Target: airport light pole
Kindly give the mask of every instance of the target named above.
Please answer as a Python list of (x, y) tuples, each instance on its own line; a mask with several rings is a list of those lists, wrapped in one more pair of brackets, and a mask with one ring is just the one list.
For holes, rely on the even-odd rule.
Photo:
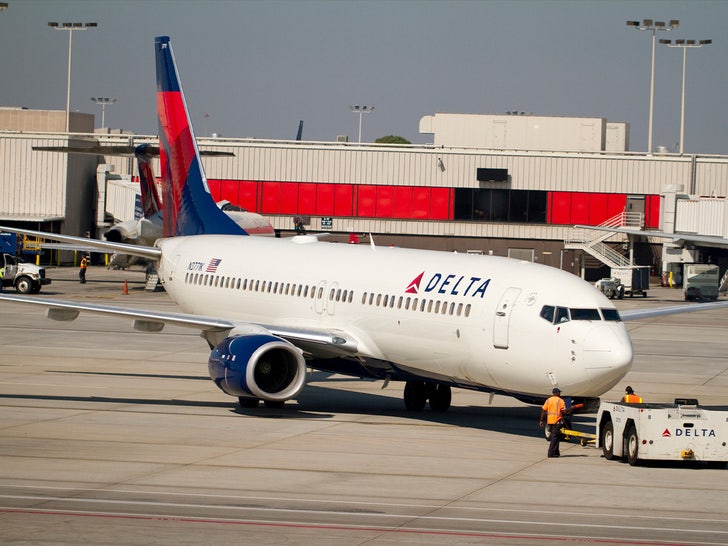
[(66, 126), (65, 131), (69, 133), (70, 107), (71, 68), (72, 37), (73, 31), (86, 30), (90, 28), (94, 28), (98, 26), (97, 22), (81, 23), (68, 23), (48, 22), (48, 26), (57, 30), (63, 30), (68, 31), (69, 36), (68, 55), (67, 95), (66, 106)]
[(102, 97), (91, 97), (92, 101), (97, 104), (100, 104), (102, 108), (101, 129), (105, 129), (105, 106), (114, 104), (117, 100), (116, 98)]
[(660, 40), (660, 44), (666, 45), (672, 48), (683, 48), (682, 88), (681, 103), (681, 118), (680, 141), (680, 154), (684, 154), (684, 132), (685, 110), (685, 98), (686, 76), (686, 53), (688, 48), (701, 48), (712, 43), (711, 39), (697, 41), (695, 40), (676, 39), (674, 43), (670, 40)]
[(366, 113), (370, 113), (374, 110), (375, 106), (364, 106), (356, 105), (352, 106), (350, 105), (349, 107), (352, 112), (360, 114), (359, 115), (358, 143), (361, 143), (362, 127), (362, 116)]
[(679, 24), (679, 20), (670, 20), (668, 24), (661, 21), (654, 21), (651, 19), (645, 19), (641, 25), (639, 21), (627, 21), (626, 24), (638, 30), (647, 30), (652, 32), (651, 76), (650, 85), (649, 119), (648, 134), (648, 154), (652, 153), (653, 122), (654, 88), (655, 58), (656, 31), (669, 31), (677, 28)]

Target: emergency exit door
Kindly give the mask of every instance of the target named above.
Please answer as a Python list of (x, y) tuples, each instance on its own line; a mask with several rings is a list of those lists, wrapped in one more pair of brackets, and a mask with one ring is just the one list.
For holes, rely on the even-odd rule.
[(493, 343), (495, 348), (506, 349), (509, 347), (509, 326), (512, 310), (518, 297), (521, 292), (521, 288), (509, 287), (504, 293), (497, 307), (493, 325)]

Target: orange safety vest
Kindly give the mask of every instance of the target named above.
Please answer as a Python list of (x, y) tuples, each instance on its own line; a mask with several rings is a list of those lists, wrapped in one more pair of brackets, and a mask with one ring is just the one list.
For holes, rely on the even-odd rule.
[(643, 399), (639, 396), (635, 394), (626, 394), (621, 401), (628, 404), (633, 403), (642, 403)]
[(565, 403), (563, 399), (557, 396), (553, 396), (548, 398), (541, 409), (547, 412), (547, 424), (552, 425), (557, 424), (560, 419), (565, 408)]
[(87, 262), (86, 258), (82, 258), (82, 259), (80, 263), (80, 268), (82, 269), (86, 269), (87, 267)]

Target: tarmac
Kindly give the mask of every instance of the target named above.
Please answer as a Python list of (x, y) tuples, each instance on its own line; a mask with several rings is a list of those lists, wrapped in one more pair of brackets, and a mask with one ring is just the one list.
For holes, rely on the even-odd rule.
[[(728, 470), (687, 463), (666, 463), (635, 466), (603, 459), (600, 449), (571, 442), (562, 443), (560, 459), (547, 459), (547, 444), (538, 425), (540, 409), (506, 397), (454, 390), (452, 408), (444, 414), (406, 412), (402, 400), (403, 384), (374, 382), (314, 372), (301, 396), (280, 409), (241, 409), (210, 382), (207, 372), (208, 347), (195, 331), (172, 327), (155, 334), (136, 332), (128, 320), (84, 314), (71, 323), (48, 320), (40, 308), (0, 301), (0, 544), (259, 544), (320, 545), (597, 543), (602, 544), (728, 544)], [(670, 401), (676, 397), (698, 398), (703, 405), (726, 404), (728, 391), (728, 310), (715, 310), (628, 323), (636, 353), (634, 367), (622, 383), (601, 398), (617, 401), (628, 383), (648, 402)], [(37, 297), (103, 302), (110, 305), (175, 310), (166, 293), (144, 291), (144, 273), (91, 266), (84, 286), (78, 283), (76, 268), (49, 269), (51, 282)], [(615, 301), (620, 309), (681, 303), (682, 291), (656, 286), (643, 297)], [(574, 427), (591, 432), (595, 415), (575, 416)]]

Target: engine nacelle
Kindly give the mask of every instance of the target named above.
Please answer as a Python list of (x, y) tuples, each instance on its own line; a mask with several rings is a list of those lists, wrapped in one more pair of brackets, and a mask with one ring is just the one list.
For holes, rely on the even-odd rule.
[(305, 385), (306, 373), (306, 364), (301, 351), (290, 343), (278, 337), (268, 334), (250, 334), (228, 337), (213, 349), (209, 358), (208, 367), (211, 378), (222, 391), (232, 396), (256, 398), (265, 401), (282, 402), (297, 396)]

